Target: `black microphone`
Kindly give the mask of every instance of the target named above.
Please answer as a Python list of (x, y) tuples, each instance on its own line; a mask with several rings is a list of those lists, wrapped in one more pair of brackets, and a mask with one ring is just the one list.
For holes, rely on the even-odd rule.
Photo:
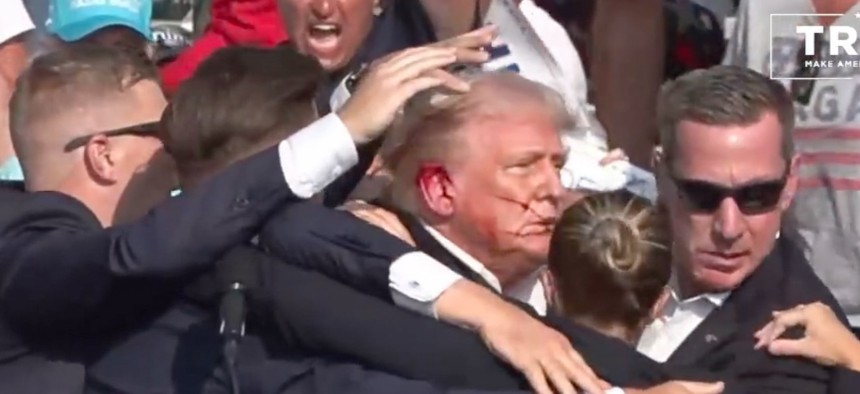
[(236, 370), (238, 343), (245, 333), (245, 321), (247, 314), (246, 290), (258, 287), (260, 280), (259, 267), (257, 262), (262, 252), (251, 246), (237, 246), (231, 250), (215, 264), (216, 281), (222, 296), (219, 307), (220, 323), (220, 334), (225, 337), (224, 352), (225, 361), (232, 383), (233, 394), (239, 394), (239, 385)]

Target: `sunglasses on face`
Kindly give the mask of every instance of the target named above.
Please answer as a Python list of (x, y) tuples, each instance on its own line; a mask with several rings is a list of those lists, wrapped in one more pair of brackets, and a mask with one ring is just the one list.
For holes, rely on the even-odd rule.
[(98, 132), (89, 135), (78, 137), (70, 141), (64, 148), (67, 153), (86, 145), (90, 142), (93, 137), (100, 135), (110, 138), (113, 137), (128, 135), (146, 137), (159, 137), (160, 122), (148, 122), (121, 128)]
[(755, 215), (773, 211), (779, 203), (787, 181), (788, 166), (784, 175), (778, 179), (752, 183), (735, 188), (731, 188), (705, 181), (674, 178), (675, 183), (681, 196), (688, 201), (694, 212), (711, 214), (717, 211), (725, 199), (730, 198), (736, 203), (742, 213), (748, 215)]
[(798, 67), (790, 83), (790, 91), (792, 96), (795, 101), (803, 105), (808, 105), (810, 101), (815, 85), (815, 80), (818, 76), (819, 71), (819, 67), (812, 67), (815, 62), (822, 60), (822, 53), (824, 46), (823, 34), (815, 36), (815, 40), (813, 46), (814, 50), (811, 55), (806, 55), (804, 44), (799, 48), (795, 62)]

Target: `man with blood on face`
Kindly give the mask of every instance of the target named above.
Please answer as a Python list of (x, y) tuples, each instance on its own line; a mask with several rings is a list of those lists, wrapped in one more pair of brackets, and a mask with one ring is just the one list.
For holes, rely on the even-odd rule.
[(402, 138), (383, 160), (393, 173), (391, 195), (395, 205), (417, 216), (430, 228), (478, 262), (496, 279), (502, 292), (521, 293), (523, 301), (530, 302), (541, 314), (545, 309), (545, 299), (533, 299), (540, 285), (536, 275), (545, 264), (552, 230), (559, 215), (562, 192), (559, 170), (567, 156), (558, 134), (572, 122), (560, 97), (550, 89), (511, 73), (491, 73), (474, 80), (469, 94), (447, 98), (423, 114), (404, 121)]

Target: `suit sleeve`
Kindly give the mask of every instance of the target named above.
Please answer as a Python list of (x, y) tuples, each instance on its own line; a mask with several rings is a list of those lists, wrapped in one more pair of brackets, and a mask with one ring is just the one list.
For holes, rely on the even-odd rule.
[(329, 209), (312, 203), (302, 203), (284, 207), (268, 223), (261, 235), (261, 243), (279, 257), (290, 256), (286, 261), (304, 268), (320, 272), (360, 291), (388, 301), (393, 300), (398, 306), (430, 316), (435, 316), (433, 306), (437, 298), (449, 287), (462, 277), (447, 267), (383, 230), (367, 223), (347, 212)]
[[(308, 271), (280, 261), (268, 260), (262, 263), (263, 286), (255, 293), (254, 299), (269, 314), (263, 318), (272, 321), (288, 346), (294, 350), (346, 359), (372, 368), (412, 379), (431, 381), (447, 387), (495, 390), (512, 390), (527, 386), (520, 375), (490, 353), (477, 334), (407, 311), (351, 288), (316, 272)], [(290, 259), (299, 256), (283, 256)]]
[[(169, 298), (172, 291), (192, 276), (210, 267), (219, 256), (235, 244), (249, 240), (258, 232), (267, 217), (285, 203), (312, 196), (356, 162), (355, 149), (347, 131), (338, 118), (332, 115), (309, 126), (273, 147), (224, 170), (202, 185), (160, 205), (139, 221), (106, 229), (82, 227), (82, 221), (45, 211), (43, 217), (29, 218), (4, 234), (0, 255), (3, 275), (0, 304), (10, 324), (28, 331), (50, 334), (61, 328), (63, 333), (96, 332), (111, 327), (122, 326), (137, 318), (148, 308), (159, 308), (154, 300)], [(56, 193), (55, 198), (70, 198)]]
[(833, 377), (828, 394), (852, 394), (857, 392), (860, 387), (860, 372), (842, 368), (837, 368), (833, 373)]

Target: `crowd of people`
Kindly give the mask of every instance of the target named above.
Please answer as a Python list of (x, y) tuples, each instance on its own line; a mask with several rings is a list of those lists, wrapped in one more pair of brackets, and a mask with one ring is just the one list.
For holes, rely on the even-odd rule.
[[(860, 27), (860, 0), (545, 0), (213, 0), (194, 40), (154, 38), (150, 0), (1, 0), (0, 19), (0, 394), (395, 394), (583, 393), (630, 394), (850, 394), (860, 389), (860, 229), (855, 115), (856, 77), (851, 64), (818, 70), (804, 60), (828, 57), (819, 41), (812, 57), (801, 55), (805, 41), (793, 29), (803, 23)], [(645, 169), (653, 178), (656, 198), (635, 187), (572, 182), (602, 169)], [(590, 113), (607, 146), (591, 167), (570, 144)], [(528, 39), (513, 38), (485, 15), (506, 7)], [(516, 47), (525, 42), (550, 65), (554, 78), (535, 74)], [(787, 15), (767, 29), (774, 13)], [(816, 80), (819, 73), (846, 78)]]

